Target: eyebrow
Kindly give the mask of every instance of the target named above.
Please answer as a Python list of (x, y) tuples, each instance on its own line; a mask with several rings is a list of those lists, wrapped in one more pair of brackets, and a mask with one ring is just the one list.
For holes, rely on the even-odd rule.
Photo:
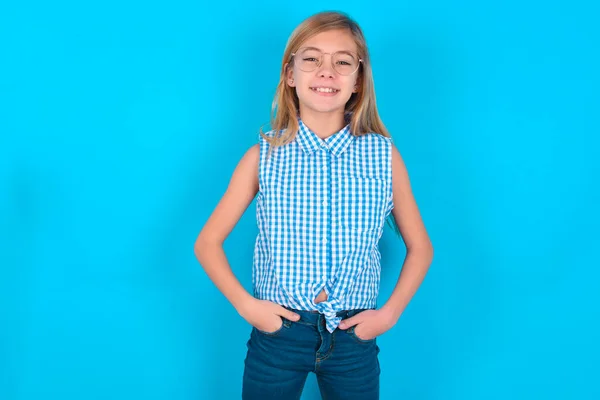
[[(323, 52), (323, 50), (319, 48), (311, 46), (305, 47), (306, 50), (316, 50), (322, 52)], [(351, 55), (356, 54), (348, 50), (339, 50), (338, 53), (345, 53), (349, 55)]]

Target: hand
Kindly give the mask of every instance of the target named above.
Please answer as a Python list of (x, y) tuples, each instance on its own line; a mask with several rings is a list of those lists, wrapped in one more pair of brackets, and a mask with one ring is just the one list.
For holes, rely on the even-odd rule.
[(350, 318), (340, 321), (339, 328), (344, 330), (356, 325), (354, 332), (361, 340), (370, 340), (381, 335), (393, 327), (397, 321), (392, 315), (382, 310), (368, 310), (361, 312)]
[(281, 317), (294, 321), (299, 320), (300, 316), (297, 314), (277, 304), (270, 301), (257, 299), (253, 298), (242, 307), (239, 313), (244, 319), (258, 330), (269, 333), (274, 332), (281, 328), (283, 322)]

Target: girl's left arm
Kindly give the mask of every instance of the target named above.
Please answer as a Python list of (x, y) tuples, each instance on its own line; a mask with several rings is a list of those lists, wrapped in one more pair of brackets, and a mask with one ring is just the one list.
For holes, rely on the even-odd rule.
[(340, 323), (340, 328), (345, 329), (356, 325), (356, 333), (363, 338), (371, 338), (379, 335), (392, 328), (396, 323), (421, 284), (428, 270), (433, 258), (433, 247), (423, 222), (413, 194), (407, 170), (403, 160), (397, 148), (392, 145), (392, 186), (394, 207), (392, 211), (393, 217), (407, 248), (406, 255), (398, 281), (388, 301), (378, 310), (369, 310), (358, 314)]
[(433, 258), (433, 246), (425, 227), (412, 191), (408, 173), (404, 162), (397, 148), (392, 144), (392, 186), (394, 207), (392, 213), (394, 219), (406, 246), (406, 255), (398, 281), (388, 301), (381, 307), (381, 311), (394, 323), (398, 320), (424, 279)]

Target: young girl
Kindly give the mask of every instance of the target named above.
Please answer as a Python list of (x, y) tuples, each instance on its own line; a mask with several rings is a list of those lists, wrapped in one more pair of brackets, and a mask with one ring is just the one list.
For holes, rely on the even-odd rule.
[[(379, 399), (379, 370), (377, 337), (393, 327), (421, 283), (431, 262), (433, 250), (412, 193), (406, 168), (377, 112), (372, 72), (364, 36), (358, 24), (342, 13), (324, 12), (312, 16), (300, 24), (291, 35), (285, 50), (273, 111), (272, 130), (259, 136), (259, 143), (249, 149), (236, 167), (227, 190), (195, 242), (195, 254), (209, 277), (240, 314), (253, 328), (247, 346), (242, 394), (243, 399), (299, 399), (309, 372), (315, 372), (323, 399)], [(255, 197), (258, 234), (255, 244), (253, 271), (253, 295), (249, 294), (231, 272), (222, 244)], [(377, 246), (389, 216), (407, 246), (407, 255), (399, 279), (391, 296), (383, 306), (376, 309), (380, 279), (380, 254)]]

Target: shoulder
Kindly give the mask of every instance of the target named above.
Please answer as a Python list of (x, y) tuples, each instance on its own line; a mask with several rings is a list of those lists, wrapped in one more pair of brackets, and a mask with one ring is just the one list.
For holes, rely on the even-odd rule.
[(266, 160), (273, 153), (285, 149), (294, 148), (297, 144), (296, 135), (283, 136), (286, 134), (284, 130), (272, 130), (265, 132), (259, 132), (258, 144), (260, 149), (261, 158), (265, 157)]
[(368, 133), (362, 135), (356, 136), (355, 141), (357, 145), (372, 148), (377, 148), (384, 149), (389, 151), (393, 146), (393, 141), (391, 137), (388, 137), (378, 133)]
[(271, 139), (271, 138), (275, 137), (275, 130), (271, 130), (267, 131), (260, 131), (258, 134), (259, 139), (263, 139), (267, 138)]
[(246, 167), (251, 167), (257, 165), (259, 161), (260, 155), (260, 144), (254, 144), (247, 149), (239, 162)]
[(282, 135), (283, 131), (279, 131), (279, 135), (278, 135), (276, 130), (270, 130), (268, 131), (259, 131), (258, 136), (259, 143), (260, 142), (268, 142), (268, 141), (276, 138), (277, 137)]
[(259, 145), (259, 149), (266, 150), (270, 150), (270, 148), (275, 147), (273, 143), (277, 137), (281, 135), (281, 131), (279, 135), (278, 135), (276, 130), (270, 130), (265, 132), (261, 131), (258, 133), (258, 137), (257, 144)]

